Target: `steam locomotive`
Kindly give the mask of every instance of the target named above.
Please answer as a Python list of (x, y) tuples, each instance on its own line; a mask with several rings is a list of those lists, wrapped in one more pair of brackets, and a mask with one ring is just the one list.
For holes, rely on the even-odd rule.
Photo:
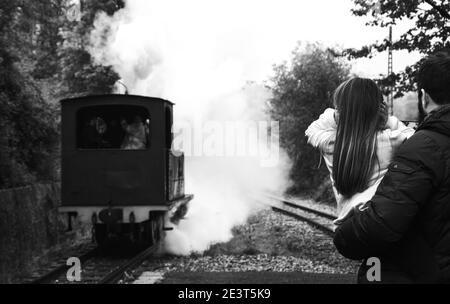
[(184, 189), (184, 156), (182, 152), (172, 150), (173, 103), (164, 99), (129, 95), (102, 95), (61, 100), (62, 149), (61, 178), (61, 206), (59, 211), (67, 214), (70, 226), (74, 217), (78, 222), (92, 224), (94, 237), (97, 243), (101, 244), (114, 237), (127, 238), (139, 244), (154, 244), (164, 237), (165, 223), (176, 222), (185, 215), (193, 195), (186, 195)]

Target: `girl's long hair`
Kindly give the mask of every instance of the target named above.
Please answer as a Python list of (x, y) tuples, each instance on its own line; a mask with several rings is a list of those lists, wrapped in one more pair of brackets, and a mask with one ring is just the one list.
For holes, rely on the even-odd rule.
[(357, 193), (361, 192), (368, 188), (369, 184), (375, 165), (379, 165), (377, 154), (377, 136), (378, 132), (386, 123), (387, 115), (382, 93), (374, 81), (362, 78), (353, 78), (339, 85), (334, 94), (334, 104), (337, 111), (338, 119), (336, 138), (333, 159), (333, 172), (332, 174), (336, 189), (339, 193), (345, 197), (350, 197)]

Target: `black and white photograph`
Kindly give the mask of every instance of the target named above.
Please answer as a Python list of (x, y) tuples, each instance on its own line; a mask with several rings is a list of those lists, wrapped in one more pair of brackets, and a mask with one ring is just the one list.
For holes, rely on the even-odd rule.
[(450, 284), (450, 0), (42, 0), (0, 0), (0, 285), (139, 285), (179, 303), (250, 302), (272, 303), (287, 292), (295, 294), (296, 285)]

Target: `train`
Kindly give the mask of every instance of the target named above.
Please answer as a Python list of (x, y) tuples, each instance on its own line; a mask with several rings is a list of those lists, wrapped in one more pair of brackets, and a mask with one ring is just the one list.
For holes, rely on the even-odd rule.
[(113, 239), (126, 239), (138, 244), (151, 245), (160, 241), (171, 227), (165, 227), (167, 223), (176, 223), (187, 214), (189, 203), (193, 198), (193, 194), (185, 194), (184, 153), (172, 149), (173, 103), (165, 99), (142, 96), (113, 94), (80, 97), (61, 100), (61, 205), (58, 211), (67, 215), (70, 230), (73, 221), (92, 226), (92, 236), (99, 245)]

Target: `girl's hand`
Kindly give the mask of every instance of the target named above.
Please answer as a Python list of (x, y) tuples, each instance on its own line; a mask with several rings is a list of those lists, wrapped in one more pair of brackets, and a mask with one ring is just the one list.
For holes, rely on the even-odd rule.
[(379, 116), (379, 125), (381, 129), (385, 129), (388, 121), (389, 115), (389, 108), (387, 104), (383, 101), (380, 105)]
[(334, 113), (334, 119), (336, 124), (338, 124), (339, 116), (339, 114), (337, 110), (335, 110)]

